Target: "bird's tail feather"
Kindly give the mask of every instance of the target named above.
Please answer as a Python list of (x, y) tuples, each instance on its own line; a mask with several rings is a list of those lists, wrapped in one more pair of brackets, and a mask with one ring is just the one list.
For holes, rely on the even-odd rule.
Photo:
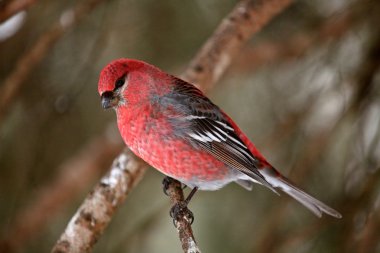
[(341, 218), (342, 216), (341, 214), (332, 208), (310, 195), (292, 184), (288, 179), (283, 176), (278, 174), (274, 177), (271, 172), (271, 175), (266, 174), (265, 179), (273, 186), (280, 189), (287, 194), (299, 202), (307, 208), (317, 216), (321, 217), (324, 212), (329, 215), (337, 218)]
[(287, 180), (281, 179), (282, 185), (281, 190), (287, 194), (292, 197), (303, 205), (316, 215), (316, 216), (321, 217), (323, 212), (324, 213), (325, 213), (332, 216), (338, 218), (342, 218), (341, 214), (332, 208), (317, 199), (288, 182)]

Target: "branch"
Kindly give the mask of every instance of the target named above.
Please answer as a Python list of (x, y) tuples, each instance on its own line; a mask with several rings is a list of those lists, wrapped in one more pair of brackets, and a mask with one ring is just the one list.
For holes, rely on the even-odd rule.
[(26, 9), (36, 2), (36, 0), (14, 0), (9, 2), (7, 2), (2, 6), (0, 6), (0, 23), (1, 23), (17, 13), (25, 9)]
[[(199, 253), (201, 252), (196, 243), (191, 226), (191, 221), (189, 221), (186, 215), (182, 215), (175, 220), (174, 224), (177, 229), (182, 247), (185, 253)], [(184, 201), (184, 196), (181, 183), (177, 180), (171, 179), (166, 192), (170, 198), (172, 205), (175, 205), (176, 203), (180, 203)]]
[[(374, 33), (370, 41), (368, 50), (364, 55), (363, 59), (357, 70), (355, 78), (352, 96), (345, 107), (347, 109), (341, 113), (331, 128), (327, 129), (316, 135), (308, 141), (308, 145), (303, 148), (304, 152), (300, 157), (298, 164), (293, 170), (297, 175), (293, 178), (307, 178), (307, 174), (311, 171), (329, 143), (340, 129), (346, 119), (354, 115), (360, 118), (362, 114), (370, 105), (370, 92), (375, 84), (374, 78), (380, 67), (380, 30), (373, 23)], [(366, 177), (367, 182), (364, 184), (366, 188), (362, 195), (348, 196), (346, 200), (339, 209), (345, 211), (344, 218), (350, 221), (354, 219), (361, 207), (368, 206), (367, 202), (374, 198), (374, 185), (377, 185), (379, 173)], [(274, 240), (278, 242), (277, 246), (282, 243), (278, 235), (274, 236), (272, 231), (274, 227), (280, 226), (280, 221), (278, 212), (273, 212), (267, 215), (272, 222), (267, 227), (266, 231), (259, 243), (260, 252), (272, 252), (275, 250), (269, 242)], [(341, 244), (341, 251), (353, 250), (352, 239), (356, 231), (353, 231), (351, 224), (347, 223), (339, 234), (339, 241), (348, 243), (346, 244)], [(276, 209), (285, 210), (279, 215), (284, 215), (286, 211), (283, 207), (286, 202), (284, 200)], [(364, 169), (362, 163), (356, 170)], [(358, 190), (355, 186), (355, 191), (357, 194)], [(365, 181), (364, 177), (361, 181)]]
[[(365, 57), (359, 70), (356, 77), (356, 85), (357, 83), (356, 89), (355, 100), (353, 106), (358, 109), (362, 109), (361, 107), (365, 106), (368, 101), (371, 97), (369, 95), (376, 84), (375, 79), (376, 75), (380, 68), (380, 28), (378, 28), (373, 31), (373, 34), (369, 42), (369, 48), (364, 57)], [(380, 10), (380, 6), (378, 9)], [(377, 19), (380, 20), (380, 18)]]
[(57, 214), (81, 192), (87, 189), (90, 183), (99, 178), (105, 173), (105, 168), (111, 163), (113, 159), (122, 149), (121, 141), (117, 142), (105, 134), (102, 136), (96, 137), (86, 145), (75, 155), (62, 164), (58, 169), (59, 173), (51, 183), (40, 189), (33, 200), (16, 216), (15, 221), (5, 233), (6, 237), (0, 243), (0, 251), (4, 253), (18, 251), (24, 246), (26, 242), (34, 238)]
[(23, 85), (25, 84), (28, 77), (33, 70), (43, 59), (49, 51), (62, 36), (75, 25), (77, 24), (100, 3), (107, 0), (87, 0), (77, 5), (75, 8), (63, 12), (59, 20), (52, 25), (48, 31), (40, 36), (28, 52), (19, 59), (14, 70), (9, 75), (5, 80), (3, 84), (0, 88), (0, 125)]
[[(272, 18), (290, 4), (290, 0), (261, 0), (257, 1), (241, 1), (224, 20), (193, 60), (187, 70), (182, 76), (182, 78), (199, 85), (204, 89), (209, 88), (217, 81), (228, 66), (231, 60), (236, 53), (248, 39)], [(94, 244), (110, 221), (113, 214), (116, 209), (122, 202), (125, 198), (125, 194), (112, 205), (112, 212), (102, 220), (101, 226), (98, 226), (99, 220), (95, 218), (96, 224), (92, 225), (93, 218), (100, 207), (110, 206), (109, 199), (116, 199), (115, 192), (108, 192), (108, 198), (103, 197), (97, 198), (97, 202), (90, 201), (96, 196), (102, 196), (104, 186), (101, 184), (95, 187), (95, 188), (76, 213), (55, 246), (52, 252), (75, 252), (75, 249), (80, 249), (88, 253)], [(200, 252), (195, 242), (190, 223), (187, 219), (178, 219), (176, 223), (183, 249), (187, 252)], [(147, 164), (141, 162), (131, 171), (117, 160), (124, 156), (128, 160), (138, 160), (129, 150), (125, 152), (116, 159), (115, 164), (119, 164), (117, 171), (129, 171), (129, 175), (134, 178), (137, 173), (141, 177), (141, 172), (146, 170)], [(173, 180), (167, 191), (170, 194), (173, 204), (183, 200), (183, 192), (178, 181)], [(111, 181), (121, 187), (127, 182), (121, 177), (113, 177)], [(131, 185), (127, 184), (127, 189), (131, 190), (137, 183)], [(120, 172), (114, 172), (114, 167), (109, 174), (120, 174)]]
[(191, 62), (189, 67), (182, 77), (184, 79), (203, 88), (207, 92), (219, 79), (226, 69), (230, 64), (232, 59), (245, 43), (250, 38), (279, 13), (285, 9), (292, 1), (290, 0), (254, 0), (248, 1), (244, 0), (239, 2), (229, 15), (224, 19), (211, 37), (207, 41), (195, 57)]
[(375, 252), (378, 248), (378, 236), (376, 231), (380, 231), (380, 217), (379, 210), (374, 210), (373, 212), (368, 215), (367, 221), (365, 226), (363, 230), (359, 236), (361, 237), (361, 241), (359, 243), (357, 252), (363, 253), (368, 252)]
[(115, 159), (108, 174), (101, 179), (100, 183), (97, 184), (93, 190), (87, 197), (69, 223), (65, 231), (53, 248), (52, 252), (56, 253), (69, 252), (90, 252), (104, 230), (111, 220), (116, 210), (124, 201), (126, 197), (142, 178), (148, 166), (148, 165), (138, 158), (133, 155), (131, 151), (126, 150)]
[(355, 15), (351, 7), (338, 15), (336, 14), (323, 21), (318, 27), (311, 32), (303, 31), (292, 35), (279, 41), (267, 40), (245, 49), (238, 54), (236, 62), (233, 67), (232, 72), (235, 73), (239, 73), (243, 71), (250, 72), (254, 71), (259, 67), (269, 63), (277, 63), (283, 61), (297, 60), (299, 58), (303, 56), (311, 49), (319, 46), (324, 43), (339, 39), (346, 35), (353, 27), (357, 22)]

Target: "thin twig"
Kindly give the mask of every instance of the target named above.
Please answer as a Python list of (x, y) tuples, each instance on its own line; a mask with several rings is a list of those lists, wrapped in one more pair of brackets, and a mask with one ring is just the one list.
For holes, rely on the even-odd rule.
[(105, 0), (87, 0), (79, 4), (74, 8), (63, 12), (59, 20), (52, 25), (49, 30), (40, 36), (30, 50), (19, 59), (13, 71), (8, 75), (0, 89), (0, 124), (5, 119), (6, 114), (16, 98), (22, 86), (27, 83), (26, 81), (32, 71), (43, 59), (61, 37), (74, 26), (77, 24), (99, 4)]
[[(221, 24), (202, 48), (182, 77), (187, 80), (197, 84), (205, 89), (215, 83), (228, 66), (232, 58), (248, 38), (256, 32), (272, 18), (289, 4), (291, 0), (279, 0), (265, 1), (261, 0), (259, 1), (243, 1), (239, 3)], [(86, 214), (91, 214), (95, 213), (98, 206), (109, 206), (108, 198), (100, 198), (98, 203), (90, 205), (86, 205), (89, 199), (102, 193), (103, 189), (98, 185), (77, 212), (54, 248), (52, 252), (76, 252), (67, 245), (74, 245), (76, 249), (82, 249), (88, 252), (91, 248), (111, 219), (112, 214), (102, 221), (102, 226), (88, 226), (88, 220), (92, 221), (92, 216), (82, 215), (84, 206), (86, 206)], [(194, 236), (192, 232), (190, 221), (184, 218), (176, 221), (176, 227), (178, 230), (183, 249), (187, 252), (199, 252), (199, 249), (195, 242)], [(172, 195), (172, 205), (183, 199), (183, 192), (178, 181), (174, 180), (167, 190)], [(144, 163), (140, 163), (140, 169), (136, 167), (130, 174), (132, 176), (141, 170), (145, 171), (147, 165)], [(136, 159), (130, 151), (119, 155), (129, 160)], [(121, 177), (114, 177), (114, 183), (121, 186), (125, 183), (120, 181)], [(84, 233), (89, 238), (97, 239), (95, 241), (91, 241), (77, 233)], [(123, 202), (118, 200), (113, 206), (113, 211)], [(126, 172), (127, 169), (120, 164), (118, 169)], [(83, 223), (86, 224), (79, 227), (82, 229), (72, 229)], [(130, 190), (136, 184), (126, 187)], [(109, 197), (115, 198), (110, 191)]]
[(116, 158), (109, 172), (93, 190), (87, 197), (69, 223), (65, 231), (55, 245), (52, 251), (56, 253), (69, 252), (90, 252), (104, 230), (111, 220), (118, 207), (122, 204), (129, 193), (141, 179), (148, 166), (148, 165), (134, 155), (128, 149)]
[[(183, 250), (187, 253), (199, 253), (201, 252), (196, 243), (193, 233), (191, 225), (191, 221), (188, 219), (186, 215), (182, 215), (175, 220), (174, 224), (177, 229)], [(167, 193), (171, 200), (172, 205), (183, 202), (184, 200), (184, 196), (181, 183), (176, 180), (170, 180), (170, 184), (168, 186)]]

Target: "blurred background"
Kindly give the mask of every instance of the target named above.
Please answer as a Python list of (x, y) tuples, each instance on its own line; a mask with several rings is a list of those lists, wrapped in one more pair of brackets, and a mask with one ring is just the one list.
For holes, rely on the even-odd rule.
[[(202, 252), (380, 252), (380, 186), (380, 2), (365, 0), (302, 0), (296, 1), (253, 38), (233, 61), (228, 71), (209, 93), (212, 100), (230, 114), (273, 165), (291, 178), (299, 186), (341, 212), (344, 217), (340, 220), (329, 217), (317, 218), (301, 205), (286, 196), (279, 197), (261, 186), (255, 186), (251, 193), (236, 185), (230, 185), (217, 192), (199, 192), (189, 206), (195, 215), (194, 234)], [(48, 252), (52, 247), (85, 197), (106, 171), (123, 146), (115, 126), (115, 112), (102, 110), (97, 89), (97, 80), (100, 70), (111, 60), (122, 57), (135, 58), (149, 62), (172, 74), (180, 75), (201, 46), (237, 2), (232, 0), (157, 1), (143, 0), (18, 1), (27, 3), (27, 8), (8, 19), (1, 11), (14, 0), (0, 0), (0, 9), (0, 135), (0, 252)], [(122, 206), (95, 247), (94, 252), (182, 252), (177, 233), (168, 214), (170, 208), (169, 199), (161, 192), (163, 175), (151, 168)]]

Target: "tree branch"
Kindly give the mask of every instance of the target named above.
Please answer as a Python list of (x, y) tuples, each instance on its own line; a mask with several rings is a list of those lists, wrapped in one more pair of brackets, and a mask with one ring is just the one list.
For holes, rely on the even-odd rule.
[[(292, 171), (296, 174), (293, 178), (307, 178), (306, 176), (315, 165), (319, 158), (323, 153), (334, 135), (340, 130), (345, 120), (355, 114), (360, 118), (366, 107), (370, 106), (370, 99), (368, 95), (375, 84), (374, 78), (380, 66), (380, 30), (372, 22), (373, 33), (369, 43), (368, 51), (364, 55), (364, 57), (356, 72), (353, 91), (349, 101), (347, 101), (346, 109), (339, 115), (335, 123), (329, 128), (316, 135), (308, 141), (308, 145), (304, 147), (304, 154), (299, 157), (303, 158), (299, 160), (298, 164)], [(345, 210), (344, 216), (346, 220), (352, 221), (359, 210), (357, 207), (363, 208), (365, 206), (369, 206), (367, 202), (374, 198), (371, 198), (374, 193), (374, 185), (376, 185), (379, 178), (379, 172), (361, 180), (362, 181), (367, 180), (363, 195), (358, 195), (358, 190), (355, 186), (356, 195), (347, 197), (348, 200), (341, 204), (340, 210)], [(272, 231), (274, 227), (280, 226), (279, 214), (275, 211), (268, 215), (271, 224), (267, 226), (266, 231), (259, 243), (261, 252), (272, 252), (275, 250), (269, 242), (274, 240), (278, 242), (277, 246), (281, 244), (281, 239), (279, 235), (274, 235)], [(344, 223), (342, 233), (339, 233), (339, 241), (344, 242), (348, 242), (340, 244), (341, 250), (338, 252), (341, 252), (353, 249), (352, 239), (354, 234), (357, 236), (350, 223)], [(276, 209), (283, 209), (284, 201)], [(364, 169), (361, 163), (356, 170)], [(287, 212), (283, 211), (280, 215), (283, 215)], [(290, 233), (289, 237), (293, 236)]]
[(294, 34), (292, 34), (281, 40), (266, 40), (240, 51), (236, 58), (236, 62), (231, 70), (232, 73), (250, 72), (254, 71), (259, 67), (269, 63), (276, 63), (298, 59), (306, 54), (310, 50), (315, 48), (326, 42), (338, 40), (347, 34), (357, 22), (355, 18), (356, 13), (353, 12), (352, 7), (338, 14), (335, 14), (325, 20), (316, 28), (314, 28), (312, 32), (304, 31)]
[[(177, 229), (182, 247), (183, 251), (187, 253), (199, 253), (201, 252), (196, 243), (194, 235), (192, 230), (191, 223), (185, 215), (178, 217), (178, 219), (174, 221), (174, 224)], [(176, 203), (180, 203), (184, 201), (184, 196), (182, 188), (182, 184), (177, 180), (171, 179), (169, 186), (166, 192), (170, 198), (172, 206), (176, 204)]]
[(272, 19), (279, 13), (285, 9), (292, 1), (290, 0), (254, 0), (248, 1), (244, 0), (239, 2), (229, 15), (224, 19), (211, 37), (206, 42), (191, 62), (189, 67), (182, 76), (182, 78), (198, 86), (207, 91), (217, 82), (226, 69), (230, 64), (232, 59), (245, 43), (254, 34), (259, 31)]
[(116, 158), (109, 172), (101, 180), (87, 197), (67, 226), (65, 231), (55, 245), (52, 252), (56, 253), (69, 252), (90, 252), (104, 230), (111, 220), (116, 210), (124, 201), (129, 192), (136, 186), (143, 176), (148, 166), (148, 165), (138, 158), (133, 155), (131, 151), (126, 150)]
[(113, 159), (122, 149), (122, 145), (121, 141), (116, 141), (104, 134), (93, 139), (72, 157), (63, 163), (58, 170), (59, 172), (55, 179), (49, 184), (40, 189), (29, 205), (22, 209), (22, 211), (16, 216), (14, 224), (8, 228), (5, 232), (6, 237), (0, 241), (0, 251), (4, 253), (19, 251), (24, 245), (28, 241), (35, 237), (41, 229), (48, 223), (69, 203), (81, 192), (85, 191), (89, 185), (99, 178), (106, 172), (105, 169)]
[(69, 30), (78, 23), (99, 4), (106, 0), (87, 0), (77, 5), (75, 8), (63, 12), (59, 20), (52, 25), (49, 30), (40, 36), (30, 50), (19, 59), (14, 70), (8, 76), (5, 80), (3, 85), (0, 88), (0, 125), (13, 102), (18, 94), (23, 84), (25, 84), (28, 77), (33, 70), (42, 60), (59, 39)]

